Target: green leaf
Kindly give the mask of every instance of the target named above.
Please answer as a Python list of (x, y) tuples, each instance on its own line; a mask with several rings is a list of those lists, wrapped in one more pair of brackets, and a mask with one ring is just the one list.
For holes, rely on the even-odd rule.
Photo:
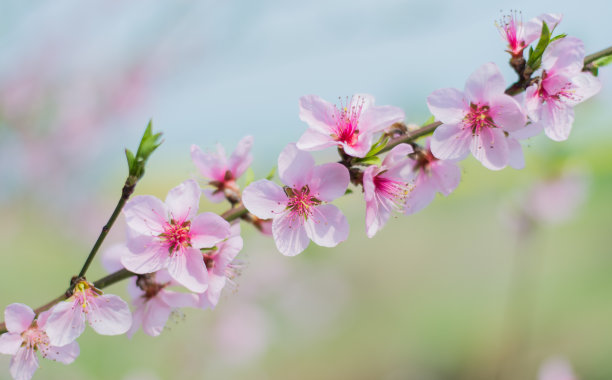
[(355, 162), (364, 165), (376, 165), (380, 166), (381, 164), (381, 160), (379, 157), (375, 156), (369, 156), (371, 157), (366, 157), (357, 159)]
[(598, 68), (601, 67), (608, 65), (612, 63), (612, 55), (604, 57), (603, 57), (596, 60), (592, 63), (592, 65)]
[(431, 124), (435, 122), (435, 118), (433, 115), (429, 117), (421, 126), (423, 126)]
[(126, 149), (126, 154), (129, 165), (129, 174), (139, 179), (144, 175), (145, 164), (152, 153), (160, 146), (163, 141), (160, 141), (161, 137), (161, 133), (154, 134), (152, 130), (152, 120), (150, 120), (141, 139), (138, 149), (135, 156), (132, 152)]
[(529, 57), (527, 63), (530, 68), (534, 71), (538, 69), (541, 64), (541, 59), (544, 52), (546, 48), (550, 42), (550, 31), (546, 23), (547, 22), (542, 21), (542, 30), (540, 39), (535, 49), (530, 48)]
[(265, 178), (268, 180), (272, 180), (274, 178), (276, 171), (276, 167), (273, 167)]
[(130, 168), (133, 166), (135, 158), (133, 153), (128, 149), (126, 147), (125, 152), (128, 163), (128, 168)]
[(389, 140), (389, 136), (382, 135), (380, 139), (374, 144), (366, 155), (365, 157), (370, 157), (374, 156), (382, 150), (386, 145)]
[(349, 188), (346, 189), (348, 190), (346, 190), (344, 195), (352, 194), (353, 192), (353, 190)]
[(568, 35), (566, 34), (562, 34), (558, 35), (554, 37), (549, 41), (552, 42), (559, 39), (564, 38)]
[(247, 186), (254, 181), (255, 176), (254, 172), (250, 166), (246, 171), (244, 175), (245, 184), (245, 188)]

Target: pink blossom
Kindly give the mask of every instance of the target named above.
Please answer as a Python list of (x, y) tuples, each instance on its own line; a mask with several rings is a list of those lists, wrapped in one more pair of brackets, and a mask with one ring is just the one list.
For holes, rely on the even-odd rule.
[(413, 173), (415, 177), (413, 190), (408, 194), (406, 202), (405, 214), (412, 214), (421, 210), (431, 203), (435, 197), (436, 191), (448, 196), (458, 186), (461, 176), (461, 170), (454, 162), (446, 160), (438, 160), (432, 153), (430, 149), (430, 138), (427, 138), (424, 150), (417, 152), (411, 160)]
[(76, 285), (71, 296), (53, 307), (47, 321), (46, 332), (52, 345), (63, 346), (72, 342), (81, 335), (85, 328), (85, 320), (100, 335), (119, 335), (127, 332), (132, 322), (132, 316), (126, 302), (116, 295), (104, 294), (87, 281), (80, 281)]
[(225, 197), (225, 190), (238, 194), (239, 189), (235, 182), (246, 170), (250, 165), (253, 158), (250, 153), (253, 142), (253, 136), (245, 136), (239, 143), (228, 160), (224, 148), (219, 144), (217, 144), (217, 152), (211, 153), (205, 153), (196, 145), (192, 145), (191, 150), (191, 154), (192, 160), (202, 175), (202, 176), (211, 180), (209, 183), (216, 189), (212, 190), (208, 189), (204, 191), (208, 198), (214, 202), (221, 202)]
[(137, 274), (151, 273), (167, 268), (171, 277), (190, 290), (199, 293), (204, 292), (208, 286), (208, 274), (199, 249), (210, 248), (230, 236), (230, 224), (218, 215), (208, 212), (196, 215), (198, 208), (201, 190), (194, 180), (188, 180), (168, 192), (165, 203), (152, 196), (136, 196), (125, 205), (124, 212), (128, 228), (128, 247), (131, 252), (120, 259), (125, 268)]
[(372, 165), (367, 167), (363, 174), (363, 184), (364, 196), (366, 203), (366, 228), (367, 236), (371, 238), (386, 224), (392, 211), (403, 211), (405, 206), (406, 199), (411, 189), (411, 185), (409, 183), (411, 179), (411, 173), (410, 162), (407, 158), (408, 154), (413, 153), (413, 147), (407, 144), (400, 144), (392, 149), (387, 155), (380, 166)]
[(585, 54), (584, 46), (581, 40), (573, 37), (564, 37), (551, 43), (544, 52), (541, 65), (542, 71), (541, 80), (527, 88), (525, 98), (526, 109), (534, 128), (544, 129), (546, 135), (554, 141), (563, 141), (569, 137), (574, 119), (573, 107), (599, 92), (601, 88), (601, 82), (590, 73), (582, 71)]
[(285, 255), (293, 256), (302, 252), (309, 245), (310, 239), (320, 246), (333, 247), (348, 237), (349, 227), (346, 219), (339, 209), (330, 204), (324, 204), (344, 195), (349, 183), (349, 172), (342, 164), (330, 163), (316, 166), (311, 155), (298, 149), (295, 144), (289, 144), (281, 153), (278, 160), (279, 177), (286, 186), (282, 187), (268, 180), (259, 180), (248, 186), (243, 193), (243, 201), (246, 208), (257, 217), (265, 219), (273, 218), (272, 231), (277, 248)]
[(128, 337), (132, 337), (135, 332), (142, 326), (143, 331), (150, 336), (156, 336), (160, 335), (167, 322), (168, 319), (174, 310), (184, 307), (198, 307), (198, 295), (191, 293), (185, 293), (169, 290), (168, 287), (176, 284), (165, 269), (155, 273), (138, 276), (137, 280), (129, 282), (128, 290), (132, 298), (135, 309), (133, 316), (133, 321), (131, 327), (127, 333)]
[(445, 124), (436, 129), (431, 140), (431, 151), (436, 158), (443, 160), (459, 160), (465, 158), (470, 152), (486, 167), (492, 170), (500, 170), (508, 164), (514, 167), (522, 167), (522, 151), (519, 143), (512, 137), (506, 135), (525, 127), (526, 117), (517, 101), (504, 93), (505, 83), (502, 75), (495, 63), (487, 63), (476, 70), (468, 79), (465, 85), (464, 92), (451, 88), (436, 90), (427, 99), (428, 106), (435, 118)]
[(364, 157), (371, 147), (374, 134), (381, 131), (394, 123), (402, 121), (406, 118), (402, 109), (391, 106), (374, 106), (374, 99), (371, 95), (363, 94), (353, 95), (348, 104), (337, 107), (315, 95), (308, 95), (300, 98), (300, 119), (308, 124), (309, 128), (301, 137), (297, 143), (297, 148), (308, 151), (320, 150), (328, 147), (337, 146), (342, 148), (346, 154), (356, 157)]
[(41, 313), (35, 321), (35, 312), (25, 304), (15, 303), (6, 307), (4, 314), (8, 332), (0, 336), (0, 353), (4, 354), (13, 355), (10, 366), (11, 377), (16, 380), (30, 380), (39, 365), (36, 351), (40, 352), (43, 357), (66, 364), (72, 363), (80, 353), (78, 343), (72, 342), (60, 347), (52, 345), (46, 331), (49, 311)]
[(202, 255), (208, 271), (209, 286), (207, 290), (200, 295), (200, 307), (205, 308), (214, 308), (218, 303), (222, 290), (225, 286), (226, 282), (236, 276), (238, 267), (234, 260), (243, 247), (243, 240), (240, 234), (240, 223), (235, 223), (231, 228), (231, 236), (226, 240), (218, 244), (215, 249), (204, 251)]
[(544, 14), (532, 19), (525, 23), (521, 20), (517, 19), (517, 13), (513, 12), (508, 15), (504, 16), (501, 21), (497, 26), (502, 37), (508, 44), (508, 52), (515, 56), (522, 57), (524, 48), (540, 38), (543, 24), (543, 20), (547, 24), (548, 28), (552, 31), (562, 19), (562, 14)]
[(538, 376), (538, 380), (576, 380), (578, 379), (573, 370), (571, 366), (565, 359), (557, 358), (551, 358), (544, 362), (541, 366), (539, 370)]

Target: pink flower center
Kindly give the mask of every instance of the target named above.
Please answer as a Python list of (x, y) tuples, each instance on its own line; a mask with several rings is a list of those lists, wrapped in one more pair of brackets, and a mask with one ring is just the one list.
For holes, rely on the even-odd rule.
[(515, 56), (520, 56), (525, 47), (525, 42), (523, 39), (523, 25), (522, 21), (518, 21), (516, 12), (512, 12), (511, 14), (503, 16), (500, 22), (497, 26), (503, 38), (507, 40), (510, 49), (509, 52)]
[(546, 80), (547, 74), (545, 70), (542, 75), (542, 82), (538, 89), (538, 95), (543, 102), (562, 102), (567, 99), (572, 101), (579, 102), (582, 98), (576, 94), (573, 84), (570, 82), (565, 83), (556, 93), (552, 94), (547, 92), (543, 84)]
[(89, 311), (90, 303), (89, 301), (94, 297), (96, 297), (103, 293), (94, 287), (89, 283), (85, 281), (80, 281), (75, 287), (72, 297), (75, 301), (77, 303), (83, 308), (83, 312), (87, 313)]
[(24, 344), (28, 349), (45, 349), (49, 344), (49, 339), (46, 333), (37, 327), (36, 323), (35, 323), (21, 334)]
[(375, 191), (376, 195), (379, 199), (380, 203), (390, 210), (393, 209), (402, 210), (405, 205), (407, 197), (411, 189), (410, 185), (406, 182), (383, 176), (384, 172), (374, 176), (373, 180), (375, 187)]
[(301, 189), (286, 187), (284, 187), (284, 190), (289, 199), (287, 207), (291, 215), (292, 219), (301, 219), (306, 220), (313, 215), (315, 207), (321, 204), (321, 201), (316, 198), (315, 196), (310, 194), (310, 190), (308, 185), (304, 185)]
[(479, 134), (482, 128), (492, 128), (496, 127), (495, 123), (489, 114), (490, 108), (488, 105), (483, 105), (470, 103), (470, 110), (464, 118), (463, 122), (464, 126), (471, 129), (473, 134)]
[(191, 221), (185, 221), (181, 222), (171, 219), (171, 221), (164, 224), (164, 232), (159, 235), (162, 242), (167, 248), (170, 254), (183, 250), (191, 245), (191, 234), (190, 229)]
[(358, 139), (359, 133), (358, 125), (360, 116), (363, 108), (364, 102), (363, 98), (357, 98), (355, 102), (351, 101), (348, 106), (344, 106), (341, 104), (340, 109), (336, 106), (335, 113), (331, 117), (335, 119), (336, 123), (333, 133), (331, 136), (336, 141), (352, 146), (356, 144)]

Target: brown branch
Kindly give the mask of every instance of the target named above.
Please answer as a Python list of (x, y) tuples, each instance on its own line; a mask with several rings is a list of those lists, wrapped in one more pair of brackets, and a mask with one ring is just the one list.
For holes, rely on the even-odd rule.
[[(132, 277), (136, 274), (125, 269), (121, 269), (102, 278), (94, 282), (93, 284), (96, 288), (101, 289), (109, 286), (128, 278)], [(248, 210), (241, 203), (239, 206), (230, 209), (220, 215), (222, 217), (229, 222), (242, 217), (248, 214)], [(34, 310), (35, 314), (37, 315), (44, 311), (48, 310), (56, 304), (68, 298), (69, 294), (70, 293), (66, 292), (44, 305)], [(7, 332), (5, 321), (0, 324), (0, 334)]]
[[(410, 143), (420, 137), (433, 133), (434, 130), (442, 124), (441, 122), (437, 121), (426, 125), (416, 130), (407, 133), (403, 135), (390, 140), (384, 149), (382, 149), (380, 153), (386, 152), (390, 150), (394, 147), (402, 143)], [(515, 95), (525, 90), (527, 86), (531, 84), (531, 78), (525, 78), (524, 76), (520, 76), (519, 80), (506, 89), (505, 93), (509, 95)], [(585, 57), (584, 64), (585, 68), (589, 64), (598, 59), (607, 56), (612, 55), (612, 46)]]

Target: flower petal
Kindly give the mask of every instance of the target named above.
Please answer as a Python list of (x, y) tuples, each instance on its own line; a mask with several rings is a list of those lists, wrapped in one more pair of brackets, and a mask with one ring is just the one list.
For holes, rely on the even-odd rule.
[(470, 149), (475, 158), (481, 162), (486, 168), (493, 170), (499, 170), (503, 168), (508, 164), (509, 156), (509, 151), (507, 142), (503, 131), (497, 128), (482, 128), (478, 134), (473, 138), (470, 147)]
[(4, 312), (5, 318), (6, 328), (9, 332), (16, 333), (21, 333), (28, 329), (35, 317), (35, 314), (32, 309), (28, 306), (24, 304), (20, 303), (14, 303), (7, 306)]
[(314, 194), (319, 200), (326, 201), (331, 201), (345, 194), (347, 188), (350, 180), (350, 176), (348, 170), (345, 166), (338, 163), (328, 163), (323, 165), (315, 166), (312, 170), (310, 176), (309, 186), (311, 194)]
[(209, 248), (222, 241), (230, 236), (230, 226), (228, 222), (218, 215), (211, 212), (206, 212), (196, 216), (192, 221), (190, 230), (191, 236), (191, 243), (194, 248)]
[(470, 76), (466, 82), (464, 92), (469, 102), (476, 104), (479, 103), (488, 103), (488, 100), (493, 96), (503, 94), (505, 90), (505, 82), (503, 76), (495, 63), (490, 62), (481, 66), (475, 71)]
[(334, 247), (341, 242), (347, 239), (349, 232), (349, 226), (345, 216), (336, 206), (329, 204), (325, 204), (316, 207), (312, 216), (308, 219), (304, 225), (307, 235), (315, 244), (326, 247)]
[(252, 183), (244, 189), (242, 197), (243, 202), (247, 210), (259, 218), (266, 219), (275, 217), (281, 213), (287, 206), (287, 196), (281, 187), (271, 181), (263, 179)]
[(19, 333), (8, 332), (0, 335), (0, 354), (14, 355), (18, 351), (23, 341), (23, 339)]
[(33, 348), (28, 348), (25, 346), (20, 348), (12, 359), (10, 365), (10, 373), (14, 380), (30, 380), (39, 366), (38, 359), (35, 352)]
[(299, 101), (299, 118), (308, 124), (310, 128), (324, 134), (330, 135), (332, 132), (331, 126), (335, 126), (337, 121), (332, 117), (335, 113), (335, 106), (332, 104), (315, 95), (307, 95), (301, 97)]
[(69, 298), (68, 300), (60, 302), (51, 309), (51, 313), (48, 318), (45, 325), (45, 331), (50, 341), (50, 345), (60, 347), (68, 344), (72, 342), (81, 335), (85, 328), (85, 317), (83, 312), (81, 306), (76, 304), (73, 298)]
[(278, 173), (281, 180), (284, 184), (294, 188), (299, 188), (308, 183), (308, 178), (305, 178), (305, 173), (309, 173), (315, 165), (314, 158), (309, 153), (299, 150), (295, 144), (291, 143), (286, 146), (280, 154), (278, 158)]
[(140, 234), (153, 235), (157, 235), (163, 232), (163, 226), (167, 219), (168, 213), (166, 205), (156, 197), (148, 195), (141, 195), (135, 197), (128, 201), (123, 210), (128, 227), (136, 232)]
[(436, 119), (445, 124), (456, 124), (461, 122), (466, 115), (469, 105), (464, 93), (454, 88), (446, 88), (436, 90), (427, 97), (427, 104), (430, 111)]
[(198, 249), (188, 248), (183, 251), (182, 254), (177, 253), (169, 260), (168, 271), (172, 278), (182, 285), (193, 292), (200, 293), (204, 292), (208, 286), (208, 273), (201, 253)]
[(585, 49), (584, 44), (579, 38), (568, 36), (554, 41), (549, 44), (542, 55), (542, 69), (548, 72), (550, 76), (562, 75), (571, 77), (581, 72), (584, 65)]
[(201, 193), (201, 189), (195, 180), (187, 180), (169, 191), (165, 201), (167, 207), (171, 218), (177, 221), (183, 222), (187, 220), (191, 220), (196, 214), (198, 210)]
[(252, 163), (253, 157), (250, 153), (253, 143), (253, 136), (244, 136), (238, 143), (236, 148), (230, 157), (228, 163), (228, 168), (236, 179), (240, 177)]
[(471, 131), (467, 128), (465, 130), (456, 124), (444, 124), (435, 129), (431, 141), (431, 151), (434, 156), (440, 159), (449, 160), (463, 160), (469, 153), (469, 148), (472, 137)]
[(55, 361), (65, 364), (69, 364), (73, 362), (79, 356), (80, 352), (80, 348), (77, 342), (73, 342), (61, 347), (52, 346), (48, 346), (43, 352), (41, 349), (41, 354), (44, 358)]
[(298, 141), (297, 141), (296, 145), (300, 150), (309, 151), (321, 150), (329, 147), (336, 146), (337, 142), (332, 138), (330, 134), (326, 134), (322, 133), (317, 130), (313, 129), (307, 129), (302, 135)]
[(414, 184), (413, 188), (407, 196), (406, 203), (404, 210), (404, 214), (407, 215), (413, 214), (421, 210), (430, 204), (434, 200), (436, 192), (436, 186), (434, 186), (432, 179), (422, 172), (420, 172)]
[(191, 145), (191, 157), (193, 162), (200, 172), (203, 177), (206, 178), (217, 181), (223, 181), (227, 170), (227, 165), (224, 152), (222, 151), (215, 153), (205, 153), (196, 145)]
[(571, 78), (572, 89), (574, 95), (566, 100), (566, 104), (571, 105), (576, 105), (584, 101), (598, 93), (601, 90), (602, 86), (600, 79), (594, 76), (588, 72), (582, 72)]
[(134, 253), (130, 251), (126, 252), (121, 258), (121, 264), (127, 269), (132, 272), (140, 274), (151, 273), (155, 272), (167, 266), (167, 262), (169, 253), (167, 249), (158, 244), (159, 245), (151, 245), (146, 249), (138, 253)]
[(90, 301), (92, 305), (89, 312), (85, 315), (90, 325), (98, 334), (105, 335), (118, 335), (126, 333), (129, 329), (132, 323), (132, 316), (128, 304), (118, 296), (109, 294), (93, 297)]
[(340, 144), (345, 153), (350, 156), (355, 157), (361, 158), (365, 157), (371, 148), (372, 144), (372, 133), (361, 133), (355, 142), (351, 144), (345, 142), (341, 142)]
[(304, 251), (309, 244), (310, 240), (306, 233), (303, 225), (298, 219), (294, 219), (288, 211), (274, 218), (272, 225), (272, 231), (275, 242), (278, 249), (284, 256), (294, 256)]
[(558, 102), (547, 102), (543, 107), (540, 121), (544, 127), (545, 134), (551, 139), (555, 141), (563, 141), (567, 140), (570, 134), (574, 120), (574, 113), (573, 108), (564, 105)]
[(522, 109), (516, 100), (509, 96), (504, 94), (491, 97), (489, 102), (490, 108), (489, 114), (492, 118), (497, 126), (508, 132), (516, 131), (524, 127), (526, 123), (526, 117)]
[(160, 300), (155, 298), (152, 299), (147, 301), (144, 310), (142, 322), (142, 329), (147, 335), (154, 336), (160, 335), (164, 328), (173, 309)]
[(397, 122), (402, 122), (405, 118), (405, 114), (402, 109), (394, 106), (372, 106), (364, 109), (359, 119), (359, 129), (361, 133), (375, 133), (381, 131)]
[(114, 244), (105, 250), (102, 255), (101, 258), (102, 265), (108, 273), (112, 273), (124, 268), (124, 267), (121, 263), (121, 259), (122, 257), (131, 253), (127, 246), (124, 244)]
[(459, 183), (461, 178), (461, 170), (459, 166), (450, 161), (438, 160), (430, 164), (430, 173), (431, 175), (430, 180), (434, 186), (441, 193), (447, 196), (455, 190)]

